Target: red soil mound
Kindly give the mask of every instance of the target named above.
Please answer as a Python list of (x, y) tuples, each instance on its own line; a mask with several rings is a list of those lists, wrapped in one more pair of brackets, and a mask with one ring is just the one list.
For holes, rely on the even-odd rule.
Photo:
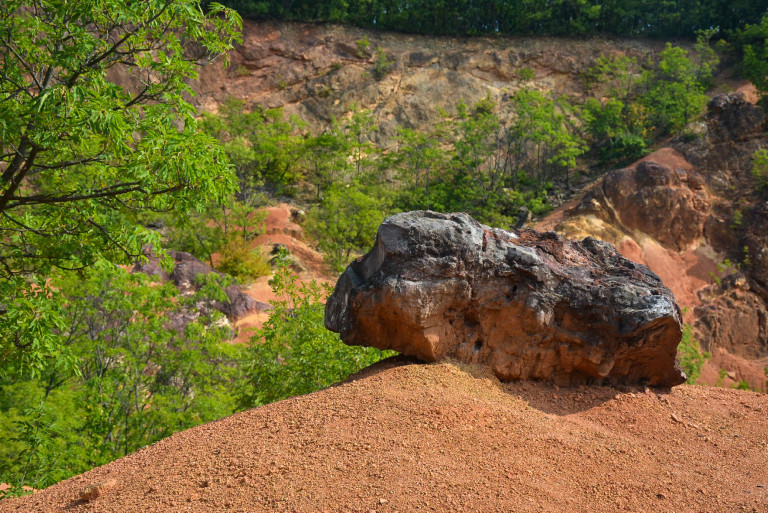
[[(137, 453), (23, 498), (0, 502), (0, 511), (138, 512), (221, 511), (625, 511), (768, 511), (768, 423), (768, 396), (750, 392), (680, 385), (664, 395), (651, 390), (590, 387), (563, 389), (539, 383), (521, 382), (505, 384), (475, 368), (444, 364), (419, 365), (391, 359), (364, 371), (355, 379), (335, 387), (249, 411), (175, 435)], [(118, 484), (103, 495), (85, 503), (79, 494), (91, 485), (113, 479)]]

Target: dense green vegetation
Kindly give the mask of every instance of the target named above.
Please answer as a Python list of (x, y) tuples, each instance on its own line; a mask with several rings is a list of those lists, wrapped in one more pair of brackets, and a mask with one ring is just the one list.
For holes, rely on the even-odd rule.
[(691, 325), (685, 323), (683, 331), (682, 339), (678, 347), (678, 359), (680, 367), (686, 374), (688, 384), (696, 384), (701, 374), (701, 370), (706, 362), (711, 356), (708, 352), (702, 351), (697, 340), (695, 339)]
[(666, 38), (686, 37), (693, 38), (698, 30), (718, 28), (722, 33), (740, 28), (746, 24), (757, 23), (768, 7), (766, 0), (612, 0), (604, 1), (591, 0), (511, 1), (495, 0), (481, 2), (469, 0), (412, 1), (396, 0), (226, 0), (225, 4), (248, 16), (304, 21), (326, 21), (348, 23), (361, 27), (433, 35), (472, 35), (495, 34), (520, 35), (567, 35), (606, 34)]
[[(470, 106), (459, 100), (450, 112), (441, 112), (440, 122), (422, 132), (401, 126), (392, 147), (379, 147), (373, 113), (351, 105), (347, 114), (318, 132), (308, 131), (306, 123), (277, 109), (247, 108), (242, 101), (230, 100), (217, 116), (207, 115), (203, 126), (219, 140), (236, 169), (240, 185), (238, 196), (254, 208), (267, 197), (286, 195), (307, 206), (306, 228), (333, 267), (342, 270), (353, 257), (371, 247), (377, 225), (388, 215), (399, 211), (419, 209), (468, 212), (484, 223), (509, 227), (530, 212), (539, 215), (551, 209), (551, 194), (570, 189), (574, 175), (587, 172), (590, 165), (620, 165), (645, 154), (659, 137), (684, 134), (690, 122), (703, 113), (707, 100), (705, 92), (718, 58), (708, 45), (711, 32), (701, 33), (694, 54), (670, 44), (653, 59), (643, 62), (625, 57), (603, 56), (583, 76), (592, 96), (580, 105), (565, 97), (556, 97), (525, 87), (497, 102), (488, 97)], [(204, 259), (211, 252), (191, 245), (188, 249)], [(367, 52), (369, 44), (364, 39), (357, 42), (361, 52)], [(199, 240), (204, 230), (194, 232)]]
[(35, 374), (6, 375), (0, 383), (0, 480), (18, 487), (26, 485), (38, 488), (113, 460), (182, 429), (221, 417), (233, 411), (234, 402), (228, 391), (236, 371), (237, 348), (224, 343), (230, 336), (228, 329), (216, 326), (221, 314), (213, 310), (188, 322), (181, 322), (186, 312), (197, 311), (195, 304), (222, 298), (223, 291), (217, 286), (203, 287), (200, 293), (179, 298), (174, 285), (154, 283), (142, 273), (131, 274), (109, 263), (101, 262), (83, 275), (62, 272), (52, 283), (65, 300), (62, 306), (64, 323), (61, 335), (68, 350), (76, 359), (76, 372), (54, 364)]
[[(107, 462), (178, 431), (217, 418), (253, 404), (240, 390), (245, 381), (242, 349), (225, 343), (232, 335), (211, 303), (227, 301), (221, 278), (206, 279), (194, 295), (180, 295), (173, 285), (154, 283), (143, 274), (130, 274), (115, 265), (133, 263), (149, 243), (162, 255), (160, 234), (146, 226), (167, 225), (167, 242), (180, 249), (191, 249), (212, 263), (212, 254), (221, 251), (220, 270), (248, 278), (270, 272), (268, 265), (247, 245), (259, 232), (263, 217), (255, 208), (261, 200), (247, 195), (257, 184), (237, 182), (262, 176), (270, 183), (290, 183), (279, 161), (260, 162), (259, 157), (272, 152), (245, 145), (259, 171), (242, 169), (235, 142), (222, 148), (215, 142), (216, 127), (197, 123), (195, 111), (183, 96), (192, 92), (185, 81), (196, 76), (197, 66), (225, 54), (238, 39), (239, 16), (216, 5), (207, 17), (193, 0), (34, 2), (13, 0), (0, 5), (0, 257), (0, 482), (12, 484), (12, 495), (27, 486), (39, 488)], [(316, 387), (336, 380), (381, 357), (377, 351), (347, 348), (337, 340), (335, 356), (348, 362), (333, 371), (322, 366), (323, 353), (300, 362), (316, 367)], [(107, 73), (120, 64), (132, 87), (122, 87), (107, 80)], [(321, 307), (319, 293), (307, 298), (291, 297), (316, 313)], [(264, 129), (284, 130), (280, 124), (264, 125)], [(294, 335), (311, 328), (303, 325), (293, 329)], [(257, 136), (250, 142), (269, 141), (269, 136)], [(285, 397), (286, 390), (272, 393), (273, 398)], [(275, 324), (286, 316), (279, 308)], [(293, 340), (282, 340), (289, 350)]]
[(382, 352), (371, 348), (346, 346), (336, 334), (324, 328), (324, 301), (331, 291), (329, 285), (322, 286), (313, 281), (309, 283), (299, 283), (295, 275), (291, 274), (285, 252), (278, 255), (277, 269), (273, 281), (273, 289), (279, 299), (273, 302), (274, 310), (260, 333), (262, 341), (247, 348), (244, 366), (244, 388), (238, 398), (242, 407), (258, 406), (282, 399), (315, 391), (341, 381), (353, 373), (395, 353), (390, 351)]
[[(212, 16), (206, 17), (194, 0), (153, 0), (146, 2), (80, 0), (76, 2), (42, 2), (11, 0), (0, 3), (0, 204), (0, 297), (4, 298), (0, 319), (0, 375), (43, 371), (50, 357), (72, 365), (75, 360), (65, 358), (59, 335), (63, 321), (45, 277), (57, 269), (82, 270), (101, 260), (130, 263), (146, 244), (160, 245), (159, 235), (136, 221), (141, 211), (188, 211), (200, 207), (204, 199), (223, 200), (237, 187), (225, 154), (197, 125), (194, 110), (182, 96), (190, 91), (187, 80), (196, 76), (197, 65), (229, 51), (239, 36), (239, 16), (214, 4)], [(120, 64), (136, 86), (126, 89), (107, 80), (108, 72)]]
[(313, 282), (300, 286), (282, 261), (272, 285), (279, 298), (269, 320), (248, 349), (228, 343), (232, 334), (222, 315), (211, 306), (214, 301), (227, 301), (222, 287), (229, 283), (217, 275), (199, 276), (199, 292), (182, 296), (173, 284), (161, 284), (140, 273), (131, 274), (112, 264), (101, 262), (83, 274), (59, 273), (51, 284), (64, 297), (62, 337), (69, 351), (76, 359), (76, 372), (54, 364), (37, 374), (27, 373), (0, 378), (0, 482), (13, 484), (10, 494), (20, 493), (23, 486), (40, 488), (114, 460), (179, 431), (247, 408), (326, 387), (388, 355), (372, 348), (348, 347), (323, 327), (323, 306), (327, 291)]
[(731, 39), (732, 48), (741, 56), (741, 71), (744, 77), (751, 81), (756, 87), (760, 94), (765, 95), (768, 91), (768, 13), (765, 13), (759, 22), (752, 23), (735, 32)]

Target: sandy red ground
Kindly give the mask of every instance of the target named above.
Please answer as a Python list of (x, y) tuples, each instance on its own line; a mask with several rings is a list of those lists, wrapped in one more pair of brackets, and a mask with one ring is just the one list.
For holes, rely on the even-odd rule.
[[(610, 512), (620, 511), (647, 512), (768, 512), (768, 396), (752, 392), (684, 385), (669, 391), (634, 388), (583, 387), (563, 389), (535, 382), (500, 383), (483, 369), (446, 363), (429, 365), (389, 360), (368, 369), (344, 384), (242, 413), (177, 434), (132, 455), (23, 498), (0, 502), (0, 512), (146, 512), (355, 511)], [(98, 498), (84, 503), (78, 495), (90, 486), (111, 480), (117, 483)]]

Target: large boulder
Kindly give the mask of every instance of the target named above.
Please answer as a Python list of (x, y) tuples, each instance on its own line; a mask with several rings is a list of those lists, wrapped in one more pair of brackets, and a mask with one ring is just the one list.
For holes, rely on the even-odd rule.
[(428, 361), (451, 357), (462, 361), (488, 364), (500, 379), (541, 379), (564, 385), (592, 383), (642, 383), (658, 386), (675, 386), (686, 379), (674, 360), (682, 332), (681, 314), (671, 292), (651, 270), (623, 258), (610, 244), (590, 238), (574, 243), (555, 234), (531, 231), (509, 232), (481, 225), (466, 214), (443, 214), (421, 211), (394, 215), (381, 224), (373, 250), (350, 265), (340, 278), (325, 308), (325, 327), (340, 334), (344, 343), (395, 350)]

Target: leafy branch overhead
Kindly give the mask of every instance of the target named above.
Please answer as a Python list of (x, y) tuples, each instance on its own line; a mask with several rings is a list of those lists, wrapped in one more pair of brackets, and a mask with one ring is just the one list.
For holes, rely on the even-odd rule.
[[(136, 3), (110, 2), (41, 3), (18, 1), (4, 2), (0, 10), (0, 132), (1, 150), (0, 211), (4, 242), (0, 263), (5, 276), (33, 271), (43, 265), (77, 266), (90, 264), (100, 252), (136, 255), (142, 242), (151, 242), (149, 234), (128, 225), (126, 217), (113, 212), (148, 209), (190, 208), (198, 205), (201, 195), (221, 197), (232, 191), (234, 183), (224, 154), (211, 146), (211, 139), (197, 129), (193, 109), (182, 97), (191, 91), (185, 81), (196, 76), (196, 66), (225, 53), (239, 37), (236, 31), (240, 22), (236, 14), (214, 5), (213, 16), (205, 17), (196, 2), (163, 0)], [(109, 79), (119, 75), (130, 87), (118, 86)]]
[[(235, 12), (213, 3), (207, 16), (197, 0), (39, 2), (28, 0), (11, 0), (0, 3), (0, 254), (0, 273), (8, 302), (0, 319), (0, 338), (8, 341), (11, 333), (33, 333), (32, 325), (42, 320), (18, 314), (22, 304), (43, 289), (29, 286), (31, 276), (48, 274), (54, 268), (81, 270), (102, 258), (124, 263), (139, 255), (143, 244), (159, 244), (159, 236), (136, 222), (135, 214), (142, 211), (185, 211), (201, 206), (204, 200), (223, 200), (235, 190), (236, 182), (225, 154), (195, 123), (195, 111), (183, 96), (192, 93), (187, 81), (196, 77), (198, 66), (225, 55), (239, 39), (240, 18)], [(0, 341), (0, 353), (16, 351)], [(40, 340), (27, 341), (35, 347), (47, 345)], [(15, 276), (29, 277), (20, 282)]]

